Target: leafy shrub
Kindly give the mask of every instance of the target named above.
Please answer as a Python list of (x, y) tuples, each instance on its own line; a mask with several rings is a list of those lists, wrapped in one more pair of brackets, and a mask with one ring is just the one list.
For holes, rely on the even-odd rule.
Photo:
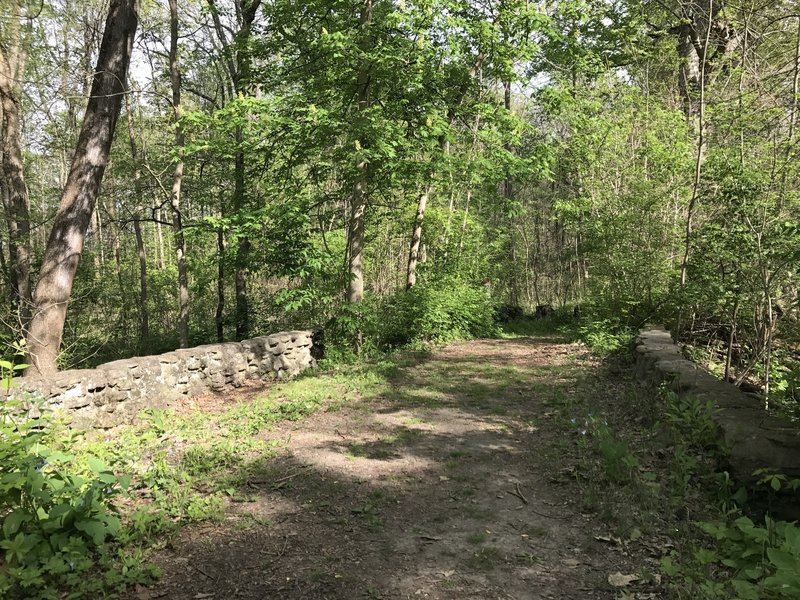
[(596, 353), (603, 356), (609, 355), (622, 349), (629, 344), (630, 344), (633, 338), (633, 330), (626, 326), (616, 321), (607, 319), (601, 319), (587, 322), (579, 328), (578, 336), (580, 340), (587, 344)]
[(57, 597), (56, 588), (81, 588), (85, 594), (89, 583), (85, 574), (99, 564), (109, 571), (113, 570), (108, 559), (106, 541), (118, 537), (120, 530), (120, 521), (111, 502), (128, 484), (128, 478), (116, 476), (102, 460), (92, 456), (77, 457), (62, 450), (65, 445), (56, 443), (59, 437), (67, 442), (72, 438), (43, 406), (33, 406), (41, 416), (29, 418), (29, 407), (20, 401), (7, 399), (0, 406), (0, 544), (5, 560), (5, 569), (0, 572), (0, 597)]
[(718, 427), (715, 422), (713, 416), (716, 411), (713, 400), (704, 402), (696, 398), (680, 396), (668, 388), (662, 386), (659, 390), (659, 395), (664, 401), (662, 423), (674, 432), (677, 440), (695, 450), (715, 455), (724, 454), (724, 450), (721, 446), (721, 439)]
[[(703, 548), (696, 551), (690, 564), (677, 565), (669, 558), (663, 559), (662, 566), (668, 575), (681, 579), (695, 592), (695, 597), (714, 599), (739, 598), (743, 600), (755, 600), (788, 598), (795, 599), (800, 598), (800, 529), (793, 523), (773, 520), (766, 516), (763, 526), (757, 525), (749, 518), (742, 516), (732, 521), (724, 522), (705, 522), (698, 524), (715, 542), (714, 550)], [(719, 568), (731, 576), (724, 581), (717, 581), (709, 574), (714, 571), (719, 576)]]
[(397, 347), (422, 342), (438, 343), (461, 339), (493, 336), (498, 333), (493, 302), (484, 289), (455, 281), (420, 284), (407, 291), (392, 296), (379, 307), (379, 318), (376, 323), (376, 338), (379, 346), (383, 348)]
[(636, 471), (639, 465), (639, 461), (629, 448), (627, 444), (616, 435), (609, 426), (606, 420), (590, 415), (580, 424), (577, 419), (572, 418), (572, 424), (579, 428), (581, 435), (587, 435), (600, 459), (600, 464), (603, 469), (608, 480), (617, 483), (625, 484), (634, 481)]

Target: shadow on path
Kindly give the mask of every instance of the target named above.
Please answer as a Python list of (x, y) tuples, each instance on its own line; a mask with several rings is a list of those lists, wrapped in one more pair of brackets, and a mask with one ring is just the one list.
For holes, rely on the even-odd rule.
[(154, 589), (139, 593), (139, 598), (210, 599), (373, 599), (418, 598), (457, 599), (616, 598), (606, 580), (609, 573), (625, 568), (595, 537), (608, 529), (582, 510), (580, 487), (565, 474), (570, 472), (568, 449), (573, 443), (558, 425), (574, 398), (595, 395), (600, 372), (581, 347), (557, 341), (525, 339), (487, 340), (456, 344), (435, 353), (430, 359), (403, 369), (392, 379), (390, 391), (377, 399), (349, 404), (335, 412), (322, 412), (272, 435), (292, 437), (265, 472), (252, 476), (239, 492), (249, 501), (230, 504), (227, 523), (186, 528), (159, 558), (166, 575)]

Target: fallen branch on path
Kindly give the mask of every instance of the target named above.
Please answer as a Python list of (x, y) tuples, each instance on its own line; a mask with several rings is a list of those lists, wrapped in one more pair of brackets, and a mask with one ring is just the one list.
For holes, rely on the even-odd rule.
[[(571, 517), (567, 516), (557, 516), (544, 513), (538, 511), (530, 507), (530, 503), (523, 493), (518, 482), (515, 485), (516, 490), (507, 490), (507, 493), (516, 497), (522, 501), (524, 505), (529, 506), (530, 511), (539, 516), (550, 519), (557, 520), (565, 520)], [(522, 507), (518, 507), (521, 509)]]

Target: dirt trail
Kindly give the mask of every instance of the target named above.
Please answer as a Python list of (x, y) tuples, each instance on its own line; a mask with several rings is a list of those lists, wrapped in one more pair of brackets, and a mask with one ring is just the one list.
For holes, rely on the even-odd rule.
[(386, 599), (415, 598), (460, 599), (616, 598), (620, 595), (607, 581), (610, 572), (636, 573), (637, 558), (603, 541), (610, 528), (588, 510), (568, 454), (576, 442), (565, 433), (564, 420), (574, 399), (598, 398), (616, 384), (607, 378), (582, 347), (557, 341), (525, 338), (513, 340), (489, 340), (455, 344), (436, 352), (431, 359), (402, 370), (389, 393), (374, 401), (350, 404), (336, 412), (323, 412), (271, 434), (289, 439), (272, 465), (272, 476), (249, 482), (253, 502), (231, 504), (230, 511), (248, 517), (185, 530), (159, 558), (166, 574), (160, 583), (140, 597), (186, 599)]

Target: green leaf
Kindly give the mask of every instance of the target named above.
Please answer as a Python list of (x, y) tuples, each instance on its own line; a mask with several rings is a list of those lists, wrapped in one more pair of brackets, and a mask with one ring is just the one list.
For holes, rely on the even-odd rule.
[(59, 451), (51, 451), (47, 456), (48, 461), (52, 463), (65, 463), (73, 461), (75, 457), (72, 455)]
[(117, 536), (121, 528), (121, 523), (120, 519), (113, 515), (106, 514), (101, 518), (105, 524), (106, 528), (106, 533), (113, 537)]
[(106, 472), (102, 472), (98, 474), (98, 480), (103, 483), (110, 484), (117, 484), (118, 478), (112, 473)]
[(57, 505), (50, 509), (48, 515), (51, 520), (63, 520), (63, 517), (68, 514), (72, 511), (72, 506), (68, 503), (62, 503)]
[(101, 521), (94, 519), (85, 519), (83, 520), (76, 521), (75, 528), (79, 531), (86, 533), (92, 540), (95, 545), (101, 545), (105, 539), (107, 532), (107, 528)]
[(3, 533), (6, 538), (10, 538), (19, 531), (21, 525), (25, 522), (29, 520), (29, 516), (21, 509), (17, 509), (7, 515), (3, 522)]
[(92, 471), (96, 473), (106, 473), (111, 471), (110, 467), (106, 463), (100, 459), (91, 455), (87, 460), (87, 464)]
[(771, 563), (779, 569), (784, 569), (790, 571), (795, 571), (800, 569), (800, 562), (797, 558), (782, 550), (774, 548), (767, 548), (767, 555)]
[(704, 565), (710, 564), (716, 561), (718, 558), (717, 554), (711, 550), (701, 548), (695, 552), (694, 556), (697, 561)]
[(760, 600), (760, 594), (758, 588), (753, 584), (749, 582), (741, 580), (733, 580), (731, 583), (739, 599), (744, 600)]

